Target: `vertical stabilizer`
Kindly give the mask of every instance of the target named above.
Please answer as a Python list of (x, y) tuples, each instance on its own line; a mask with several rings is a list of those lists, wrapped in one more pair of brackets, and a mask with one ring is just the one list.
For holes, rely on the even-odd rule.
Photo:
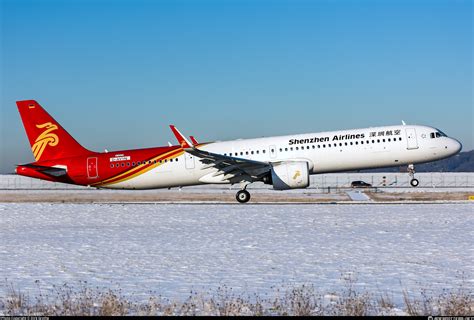
[(34, 100), (25, 100), (23, 101), (17, 101), (17, 106), (23, 122), (24, 127), (28, 137), (34, 157), (38, 161), (50, 160), (60, 158), (89, 154), (91, 152), (83, 147), (51, 116)]

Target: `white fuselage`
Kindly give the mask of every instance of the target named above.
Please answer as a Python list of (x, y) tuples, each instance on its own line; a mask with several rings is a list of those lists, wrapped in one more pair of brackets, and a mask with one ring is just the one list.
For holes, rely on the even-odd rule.
[[(436, 128), (418, 125), (399, 125), (357, 129), (281, 136), (250, 139), (243, 139), (210, 143), (199, 146), (199, 149), (223, 155), (269, 163), (278, 163), (286, 161), (307, 161), (310, 174), (336, 172), (413, 164), (428, 162), (443, 159), (459, 152), (462, 145), (456, 140), (445, 135)], [(178, 160), (161, 165), (143, 174), (126, 181), (108, 185), (107, 188), (128, 189), (147, 189), (195, 185), (207, 183), (229, 183), (228, 179), (223, 181), (223, 175), (214, 175), (216, 168), (207, 167), (193, 156), (186, 152), (179, 156)]]

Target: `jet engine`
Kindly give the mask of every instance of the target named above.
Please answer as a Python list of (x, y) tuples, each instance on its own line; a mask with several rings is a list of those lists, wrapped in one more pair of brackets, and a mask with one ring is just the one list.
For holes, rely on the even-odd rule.
[(291, 189), (304, 188), (308, 187), (310, 183), (308, 162), (304, 161), (285, 161), (287, 162), (276, 163), (272, 165), (271, 174), (264, 179), (264, 182), (268, 184), (272, 184), (275, 190), (284, 190)]

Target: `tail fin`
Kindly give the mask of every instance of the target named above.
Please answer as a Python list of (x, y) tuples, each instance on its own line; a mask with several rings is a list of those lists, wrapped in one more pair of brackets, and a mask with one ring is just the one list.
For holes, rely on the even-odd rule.
[(16, 101), (31, 147), (32, 151), (36, 161), (50, 160), (60, 158), (87, 154), (91, 152), (83, 147), (52, 117), (34, 100)]

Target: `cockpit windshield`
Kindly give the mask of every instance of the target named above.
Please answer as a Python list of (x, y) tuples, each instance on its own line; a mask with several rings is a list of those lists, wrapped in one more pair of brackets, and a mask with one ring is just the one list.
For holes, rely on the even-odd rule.
[(430, 133), (430, 137), (433, 138), (447, 137), (447, 135), (445, 133), (438, 129), (435, 129), (438, 131)]

